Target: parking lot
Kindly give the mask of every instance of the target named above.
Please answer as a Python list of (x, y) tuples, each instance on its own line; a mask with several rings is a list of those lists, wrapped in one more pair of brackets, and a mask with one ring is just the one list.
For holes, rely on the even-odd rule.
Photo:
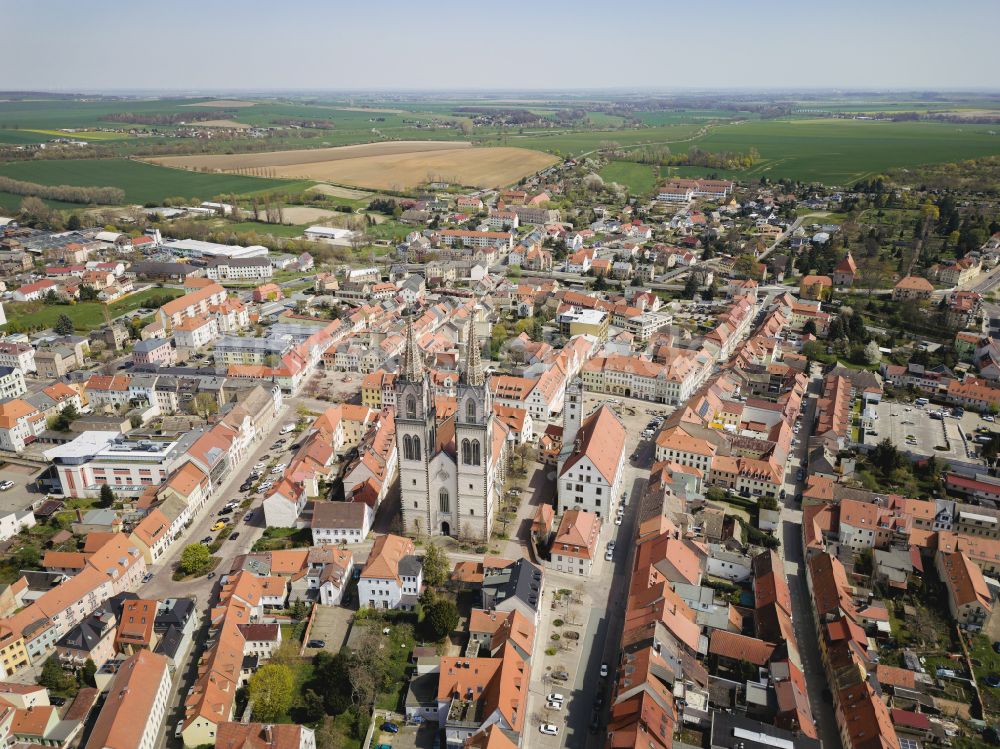
[(29, 491), (28, 486), (33, 484), (41, 469), (19, 464), (5, 462), (0, 465), (0, 482), (9, 481), (13, 483), (12, 488), (0, 492), (0, 510), (4, 513), (27, 509), (36, 501), (44, 499), (44, 495), (37, 492)]
[(323, 648), (312, 648), (305, 646), (303, 655), (311, 656), (322, 649), (332, 653), (338, 653), (347, 640), (354, 611), (340, 606), (317, 606), (314, 610), (314, 616), (312, 626), (309, 632), (308, 641), (318, 640), (325, 643)]
[[(865, 443), (873, 444), (887, 437), (899, 448), (918, 455), (927, 456), (934, 455), (940, 458), (966, 462), (977, 459), (973, 439), (978, 428), (997, 426), (983, 420), (979, 414), (968, 411), (959, 419), (950, 415), (950, 409), (933, 404), (922, 406), (892, 401), (883, 401), (878, 407), (879, 418), (875, 420), (874, 429), (878, 435), (866, 434)], [(941, 410), (948, 412), (943, 419), (932, 418), (930, 413)]]

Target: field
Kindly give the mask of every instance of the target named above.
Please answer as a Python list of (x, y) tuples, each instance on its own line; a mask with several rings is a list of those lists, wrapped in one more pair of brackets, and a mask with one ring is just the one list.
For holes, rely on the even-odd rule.
[(607, 184), (613, 182), (626, 186), (633, 195), (644, 195), (652, 192), (657, 183), (657, 171), (655, 167), (632, 162), (612, 161), (600, 170), (599, 174)]
[(205, 174), (175, 169), (168, 169), (151, 164), (121, 159), (91, 160), (68, 160), (28, 161), (0, 165), (0, 175), (26, 181), (49, 185), (110, 186), (123, 188), (128, 202), (137, 204), (158, 203), (169, 197), (180, 196), (205, 200), (221, 194), (233, 193), (240, 194), (287, 187), (289, 183), (283, 180), (220, 174)]
[(130, 137), (128, 134), (119, 132), (112, 132), (97, 130), (88, 130), (69, 133), (58, 130), (47, 130), (39, 129), (29, 131), (52, 138), (66, 138), (90, 141), (97, 141), (120, 140)]
[(181, 104), (180, 106), (198, 108), (198, 107), (211, 108), (242, 108), (255, 106), (257, 102), (240, 100), (211, 100), (192, 103)]
[(375, 189), (407, 189), (428, 181), (438, 180), (483, 187), (504, 186), (553, 163), (557, 160), (548, 154), (519, 148), (473, 148), (467, 143), (415, 142), (399, 141), (325, 149), (248, 154), (169, 157), (154, 160), (157, 164), (222, 171), (243, 168), (266, 167), (279, 177), (317, 180)]
[(209, 127), (239, 129), (248, 129), (252, 126), (232, 120), (220, 119), (218, 120), (208, 120), (200, 121), (190, 124), (197, 127)]
[(273, 168), (295, 166), (309, 166), (318, 163), (378, 156), (385, 156), (439, 150), (453, 150), (472, 147), (468, 142), (452, 143), (425, 141), (392, 141), (382, 143), (357, 145), (329, 148), (296, 150), (241, 154), (174, 156), (149, 159), (152, 163), (187, 169), (204, 169), (208, 171), (226, 172), (239, 168)]
[[(51, 327), (62, 313), (72, 318), (76, 331), (87, 332), (104, 325), (103, 304), (96, 302), (84, 302), (72, 305), (47, 305), (41, 302), (10, 302), (5, 305), (8, 322), (24, 329), (41, 329)], [(169, 297), (174, 298), (184, 293), (179, 289), (153, 287), (128, 296), (109, 304), (109, 314), (114, 318), (145, 306), (146, 301), (154, 297)]]

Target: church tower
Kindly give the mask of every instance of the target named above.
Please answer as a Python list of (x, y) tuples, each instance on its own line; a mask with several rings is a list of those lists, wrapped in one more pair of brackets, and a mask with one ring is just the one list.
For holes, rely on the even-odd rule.
[(581, 380), (577, 378), (567, 384), (564, 397), (563, 426), (563, 434), (562, 438), (563, 452), (571, 450), (582, 423), (582, 417), (584, 398), (583, 388)]
[(400, 482), (402, 516), (404, 532), (413, 535), (423, 535), (436, 532), (430, 524), (430, 509), (428, 499), (428, 463), (435, 450), (436, 436), (436, 417), (430, 379), (424, 368), (422, 354), (417, 344), (412, 325), (409, 321), (406, 327), (406, 337), (399, 376), (396, 381), (395, 425)]
[(475, 331), (474, 319), (470, 319), (466, 328), (464, 362), (456, 392), (457, 408), (455, 419), (455, 437), (457, 464), (457, 501), (454, 509), (456, 525), (451, 526), (452, 533), (487, 539), (491, 528), (496, 505), (495, 496), (499, 493), (498, 478), (495, 470), (496, 458), (492, 441), (495, 419), (491, 393), (483, 369), (480, 347)]

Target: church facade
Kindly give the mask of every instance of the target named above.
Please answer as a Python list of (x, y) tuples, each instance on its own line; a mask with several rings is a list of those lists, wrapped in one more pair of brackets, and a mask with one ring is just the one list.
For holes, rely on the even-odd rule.
[(457, 385), (454, 413), (438, 414), (429, 373), (425, 368), (411, 325), (407, 325), (401, 372), (396, 381), (395, 416), (402, 519), (405, 533), (412, 536), (443, 535), (487, 541), (500, 502), (506, 462), (507, 429), (494, 415), (492, 396), (482, 365), (479, 344), (475, 336), (474, 323), (471, 319), (466, 330), (464, 362)]

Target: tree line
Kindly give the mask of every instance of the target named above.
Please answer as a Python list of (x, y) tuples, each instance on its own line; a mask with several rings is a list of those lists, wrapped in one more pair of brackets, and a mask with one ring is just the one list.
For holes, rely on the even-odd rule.
[(6, 192), (18, 195), (35, 197), (73, 203), (88, 204), (119, 204), (125, 202), (125, 194), (122, 189), (115, 187), (82, 186), (60, 185), (48, 185), (12, 179), (4, 176), (0, 176), (0, 192)]
[(696, 146), (692, 146), (685, 152), (673, 154), (668, 146), (646, 146), (634, 149), (610, 148), (604, 155), (614, 159), (659, 166), (698, 166), (712, 169), (743, 170), (748, 169), (760, 160), (760, 154), (753, 146), (748, 153), (726, 151), (716, 152), (706, 151)]
[(234, 110), (216, 109), (218, 110), (194, 110), (190, 112), (170, 113), (152, 113), (122, 112), (111, 113), (101, 116), (99, 120), (119, 123), (153, 125), (172, 125), (192, 122), (231, 118), (237, 114)]

